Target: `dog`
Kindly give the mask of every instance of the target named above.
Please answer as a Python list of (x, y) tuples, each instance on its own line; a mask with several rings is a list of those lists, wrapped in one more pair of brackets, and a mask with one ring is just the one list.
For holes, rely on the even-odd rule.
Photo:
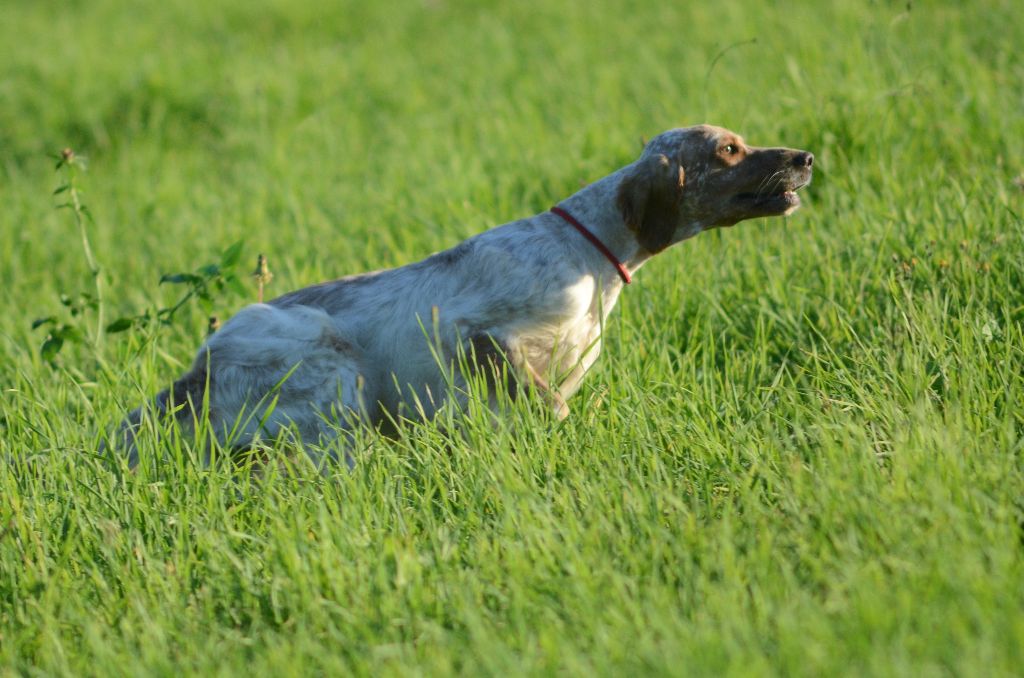
[[(789, 215), (802, 204), (796, 192), (811, 181), (813, 154), (798, 149), (749, 147), (740, 136), (724, 128), (703, 125), (669, 130), (649, 140), (638, 160), (587, 186), (545, 212), (493, 228), (418, 262), (393, 269), (354, 275), (291, 292), (273, 300), (245, 307), (202, 344), (190, 370), (150, 403), (128, 414), (115, 439), (133, 467), (139, 462), (136, 435), (145, 416), (170, 414), (186, 432), (205, 421), (220, 444), (239, 449), (286, 432), (296, 437), (317, 464), (342, 456), (352, 466), (347, 440), (356, 426), (387, 428), (404, 419), (429, 420), (446, 402), (465, 407), (467, 378), (483, 375), (488, 388), (513, 396), (533, 390), (560, 419), (569, 413), (567, 403), (600, 353), (602, 328), (624, 287), (649, 258), (701, 232), (753, 218)], [(314, 449), (341, 448), (325, 454)]]

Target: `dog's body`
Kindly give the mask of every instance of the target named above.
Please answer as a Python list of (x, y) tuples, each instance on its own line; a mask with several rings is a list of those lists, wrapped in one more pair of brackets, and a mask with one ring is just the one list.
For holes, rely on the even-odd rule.
[[(463, 398), (464, 375), (447, 368), (456, 363), (483, 371), (492, 388), (535, 388), (561, 417), (568, 412), (565, 404), (599, 354), (602, 327), (629, 276), (654, 254), (701, 231), (754, 217), (789, 214), (800, 205), (794, 191), (809, 182), (813, 155), (799, 150), (748, 148), (738, 136), (721, 128), (701, 126), (668, 131), (652, 140), (637, 161), (587, 187), (559, 204), (560, 214), (547, 212), (499, 226), (424, 260), (400, 268), (353, 276), (307, 288), (241, 310), (203, 344), (191, 370), (155, 399), (155, 412), (175, 411), (178, 422), (188, 429), (199, 413), (208, 412), (211, 430), (223, 442), (245, 447), (260, 435), (273, 436), (286, 427), (305, 442), (326, 443), (358, 425), (385, 426), (405, 418), (429, 418), (446, 401)], [(133, 464), (137, 462), (135, 434), (144, 412), (142, 407), (129, 415), (120, 432)], [(607, 254), (573, 226), (573, 220), (585, 227), (608, 250)], [(496, 375), (507, 367), (507, 382)]]

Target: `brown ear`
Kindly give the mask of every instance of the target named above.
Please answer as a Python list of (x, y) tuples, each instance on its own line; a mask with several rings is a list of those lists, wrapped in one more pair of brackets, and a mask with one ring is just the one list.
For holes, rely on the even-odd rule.
[(618, 190), (617, 203), (627, 227), (634, 232), (641, 246), (650, 253), (657, 253), (670, 245), (679, 220), (679, 212), (684, 176), (684, 169), (662, 153), (642, 160), (623, 180)]

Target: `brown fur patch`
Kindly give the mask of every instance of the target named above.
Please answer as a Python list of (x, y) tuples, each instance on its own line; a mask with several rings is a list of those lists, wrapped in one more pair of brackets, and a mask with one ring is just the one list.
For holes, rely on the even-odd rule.
[(671, 244), (679, 219), (679, 210), (685, 176), (683, 168), (663, 154), (658, 154), (640, 161), (634, 170), (623, 181), (618, 189), (617, 203), (627, 227), (634, 232), (640, 245), (651, 254), (659, 252)]

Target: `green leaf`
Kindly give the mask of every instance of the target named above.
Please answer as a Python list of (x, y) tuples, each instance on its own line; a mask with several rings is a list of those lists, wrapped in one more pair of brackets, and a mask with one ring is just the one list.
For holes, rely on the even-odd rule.
[(160, 284), (166, 283), (177, 284), (181, 284), (185, 283), (194, 285), (202, 282), (202, 278), (197, 275), (189, 273), (177, 273), (175, 274), (164, 274), (160, 279)]
[(71, 325), (61, 325), (54, 329), (51, 334), (54, 338), (58, 338), (64, 341), (70, 341), (80, 343), (83, 339), (83, 334), (79, 328)]
[(40, 352), (41, 357), (45, 360), (52, 363), (64, 344), (64, 339), (60, 336), (49, 336), (44, 342), (41, 347)]
[(43, 318), (39, 318), (33, 321), (31, 327), (34, 330), (44, 325), (55, 323), (57, 319), (55, 316), (50, 316)]
[(117, 319), (106, 326), (106, 331), (111, 334), (123, 332), (132, 328), (135, 323), (136, 318), (127, 317), (123, 317)]
[(214, 277), (220, 274), (220, 266), (217, 264), (208, 264), (199, 269), (200, 273), (207, 277)]
[(244, 240), (239, 240), (231, 245), (222, 252), (220, 260), (220, 264), (222, 268), (231, 268), (239, 261), (242, 251), (244, 243)]
[(53, 195), (57, 195), (66, 191), (70, 189), (71, 188), (70, 184), (64, 184), (60, 186), (55, 190), (54, 189)]

